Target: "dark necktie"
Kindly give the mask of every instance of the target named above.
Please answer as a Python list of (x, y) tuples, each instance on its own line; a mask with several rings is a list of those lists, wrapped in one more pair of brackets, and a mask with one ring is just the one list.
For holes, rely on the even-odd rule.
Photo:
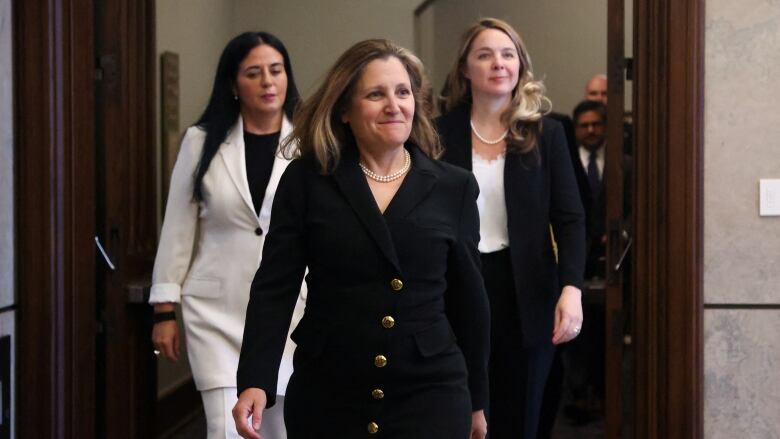
[(592, 195), (596, 195), (599, 194), (601, 187), (601, 179), (599, 173), (597, 162), (597, 151), (591, 151), (589, 156), (589, 160), (587, 168), (588, 180)]

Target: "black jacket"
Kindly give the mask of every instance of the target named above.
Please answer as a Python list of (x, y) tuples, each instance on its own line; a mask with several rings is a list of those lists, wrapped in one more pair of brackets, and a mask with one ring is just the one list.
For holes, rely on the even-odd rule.
[[(448, 164), (430, 160), (415, 146), (407, 143), (414, 164), (384, 214), (380, 212), (358, 164), (358, 152), (354, 146), (346, 147), (338, 167), (331, 175), (323, 176), (313, 159), (298, 159), (289, 165), (278, 187), (260, 267), (252, 284), (237, 378), (238, 392), (250, 387), (266, 389), (270, 407), (274, 402), (277, 374), (291, 316), (305, 268), (308, 291), (305, 314), (291, 338), (297, 343), (296, 368), (301, 364), (299, 355), (311, 359), (330, 348), (350, 351), (365, 360), (366, 370), (356, 366), (354, 382), (364, 374), (377, 374), (372, 361), (378, 353), (393, 352), (395, 344), (414, 339), (422, 359), (453, 348), (456, 339), (465, 359), (473, 411), (484, 407), (487, 400), (487, 364), (489, 353), (489, 308), (480, 272), (478, 241), (477, 185), (473, 176)], [(323, 356), (317, 363), (324, 380), (330, 371), (346, 367)], [(392, 316), (395, 323), (391, 329), (382, 326), (383, 316)]]
[(605, 278), (605, 270), (604, 259), (607, 250), (601, 238), (606, 234), (606, 179), (602, 177), (602, 183), (598, 193), (593, 193), (590, 187), (586, 170), (580, 158), (579, 146), (572, 146), (569, 151), (579, 189), (580, 196), (586, 216), (586, 262), (585, 277), (590, 278), (594, 276)]
[[(554, 321), (554, 311), (562, 286), (570, 285), (582, 288), (585, 259), (585, 218), (563, 130), (558, 122), (544, 117), (538, 151), (526, 154), (508, 153), (505, 160), (504, 179), (510, 248), (517, 298), (518, 314), (521, 320), (524, 343), (529, 346), (551, 340)], [(435, 120), (445, 149), (443, 160), (469, 170), (472, 170), (472, 150), (470, 126), (470, 106), (464, 105)], [(558, 250), (558, 262), (555, 256), (549, 227), (553, 230)]]

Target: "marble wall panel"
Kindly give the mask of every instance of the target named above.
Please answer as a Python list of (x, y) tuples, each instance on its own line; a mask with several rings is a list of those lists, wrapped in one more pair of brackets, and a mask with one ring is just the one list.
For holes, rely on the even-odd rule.
[(704, 423), (705, 439), (731, 439), (735, 438), (780, 439), (780, 336), (780, 310), (732, 310), (710, 309), (705, 311), (704, 352), (705, 385)]
[(705, 302), (710, 303), (780, 303), (780, 248), (780, 217), (759, 217), (758, 182), (760, 178), (780, 178), (780, 106), (780, 82), (776, 79), (780, 66), (780, 0), (707, 0), (706, 5), (705, 63), (705, 215), (704, 268)]

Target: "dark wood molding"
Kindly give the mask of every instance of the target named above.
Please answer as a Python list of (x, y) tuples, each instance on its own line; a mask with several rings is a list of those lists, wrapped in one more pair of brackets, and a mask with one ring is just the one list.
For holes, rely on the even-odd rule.
[(14, 103), (16, 175), (17, 272), (18, 310), (17, 381), (17, 437), (64, 438), (93, 438), (95, 405), (95, 313), (94, 182), (93, 17), (92, 2), (87, 0), (64, 0), (44, 2), (13, 2), (14, 30)]
[(102, 362), (99, 393), (98, 432), (114, 438), (153, 438), (155, 428), (156, 374), (157, 366), (151, 341), (151, 307), (146, 303), (128, 303), (128, 290), (150, 282), (157, 237), (156, 149), (155, 62), (154, 0), (122, 0), (110, 2), (96, 2), (96, 57), (103, 73), (96, 89), (96, 140), (98, 235), (104, 238), (104, 245), (117, 263), (117, 271), (102, 271), (98, 280), (98, 306), (106, 331), (98, 340)]
[(703, 362), (702, 343), (702, 257), (703, 71), (704, 0), (635, 0), (634, 16), (635, 92), (634, 100), (637, 174), (636, 179), (635, 215), (636, 331), (635, 343), (636, 353), (636, 436), (640, 438), (699, 438), (703, 436), (702, 403)]

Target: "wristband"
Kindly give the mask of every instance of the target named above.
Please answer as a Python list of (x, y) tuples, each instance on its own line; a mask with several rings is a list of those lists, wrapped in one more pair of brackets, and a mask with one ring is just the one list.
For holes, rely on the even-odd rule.
[(176, 315), (175, 311), (171, 311), (167, 312), (153, 313), (153, 323), (159, 323), (165, 321), (176, 320)]

